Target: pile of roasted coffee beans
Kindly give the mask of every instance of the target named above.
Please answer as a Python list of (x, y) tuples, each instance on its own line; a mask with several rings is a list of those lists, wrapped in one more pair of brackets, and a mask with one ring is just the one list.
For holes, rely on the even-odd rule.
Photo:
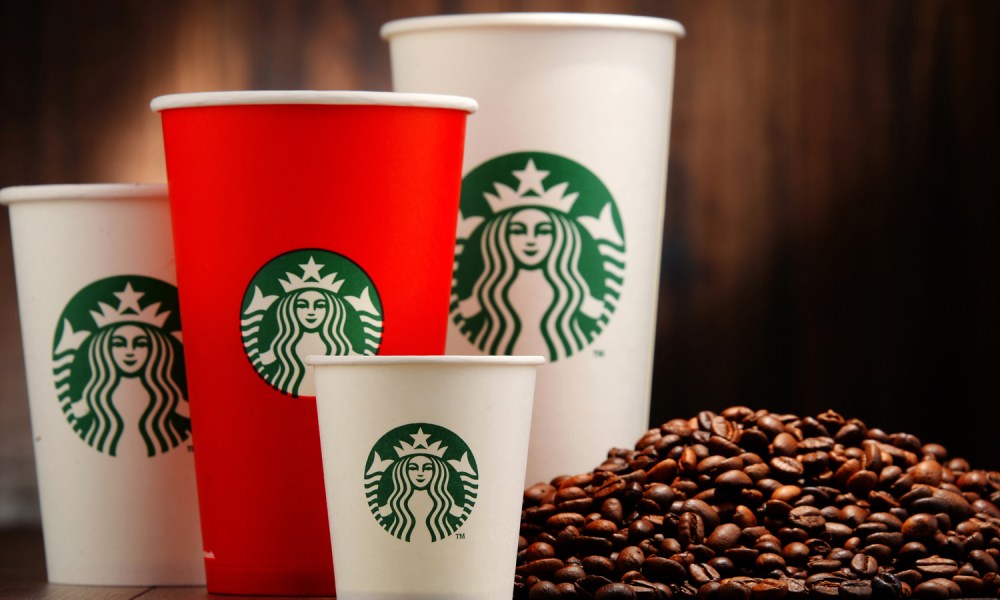
[(946, 448), (904, 433), (887, 433), (831, 411), (810, 418), (733, 407), (716, 414), (705, 410), (690, 420), (674, 419), (646, 433), (632, 449), (612, 449), (607, 460), (593, 471), (533, 485), (525, 491), (513, 598), (649, 599), (760, 600), (837, 596), (851, 599), (996, 597), (1000, 588), (1000, 473), (972, 469), (964, 459), (949, 457)]

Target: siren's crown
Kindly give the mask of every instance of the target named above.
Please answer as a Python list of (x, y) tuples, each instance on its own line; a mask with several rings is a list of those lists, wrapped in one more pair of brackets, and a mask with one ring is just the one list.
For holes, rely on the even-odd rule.
[(136, 291), (132, 288), (131, 283), (127, 282), (125, 288), (119, 292), (113, 292), (120, 302), (117, 309), (103, 302), (98, 302), (99, 311), (89, 311), (97, 327), (103, 327), (114, 324), (139, 322), (162, 328), (170, 315), (170, 311), (159, 312), (161, 302), (153, 302), (144, 307), (139, 307), (139, 300), (145, 293)]
[(417, 454), (434, 455), (441, 459), (449, 448), (441, 446), (441, 441), (428, 442), (429, 434), (424, 434), (422, 428), (418, 428), (418, 432), (410, 436), (415, 440), (413, 444), (406, 443), (401, 441), (399, 446), (394, 448), (399, 458), (411, 455)]
[(324, 276), (320, 276), (320, 272), (325, 266), (316, 262), (311, 255), (307, 264), (298, 265), (303, 271), (302, 277), (291, 273), (285, 273), (287, 280), (283, 279), (278, 280), (283, 289), (287, 293), (303, 289), (319, 289), (334, 293), (338, 293), (345, 280), (336, 280), (337, 272)]
[(536, 207), (540, 206), (564, 213), (569, 213), (578, 197), (578, 192), (567, 194), (568, 182), (558, 183), (546, 189), (541, 182), (549, 175), (549, 171), (541, 171), (537, 169), (533, 159), (529, 159), (523, 170), (516, 170), (512, 172), (519, 182), (517, 191), (506, 185), (498, 182), (493, 183), (496, 193), (484, 192), (484, 196), (494, 214), (509, 209), (531, 206)]

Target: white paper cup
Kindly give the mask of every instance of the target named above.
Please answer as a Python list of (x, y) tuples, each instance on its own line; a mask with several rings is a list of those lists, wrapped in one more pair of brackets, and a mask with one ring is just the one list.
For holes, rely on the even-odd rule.
[(390, 46), (394, 88), (399, 91), (452, 93), (475, 97), (481, 107), (476, 119), (469, 122), (447, 353), (452, 354), (541, 354), (551, 361), (539, 369), (527, 478), (528, 484), (594, 468), (611, 448), (629, 444), (647, 429), (661, 249), (675, 45), (684, 30), (679, 23), (662, 19), (619, 15), (524, 13), (427, 17), (390, 22), (381, 29)]
[(512, 591), (536, 366), (542, 362), (541, 357), (470, 357), (448, 356), (405, 357), (311, 357), (306, 360), (315, 367), (318, 413), (338, 597), (342, 600), (396, 600), (407, 598), (482, 600), (509, 599)]
[(52, 583), (106, 585), (192, 585), (204, 583), (192, 450), (189, 444), (189, 424), (166, 185), (106, 185), (17, 186), (0, 190), (0, 202), (9, 206), (48, 578)]

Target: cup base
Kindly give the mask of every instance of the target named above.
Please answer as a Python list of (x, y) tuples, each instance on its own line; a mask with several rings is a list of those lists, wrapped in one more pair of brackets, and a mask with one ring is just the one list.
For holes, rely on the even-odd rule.
[(335, 597), (336, 593), (332, 573), (273, 571), (269, 571), (259, 568), (247, 568), (210, 568), (207, 573), (207, 589), (209, 593), (233, 595), (316, 597)]

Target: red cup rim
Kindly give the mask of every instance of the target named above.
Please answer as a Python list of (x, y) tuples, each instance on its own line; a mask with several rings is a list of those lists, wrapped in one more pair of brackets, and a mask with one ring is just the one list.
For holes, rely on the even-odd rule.
[(0, 189), (0, 204), (5, 205), (30, 201), (73, 200), (104, 199), (133, 199), (168, 198), (167, 184), (131, 183), (99, 183), (97, 184), (56, 184), (13, 186)]
[(382, 356), (349, 355), (341, 356), (311, 355), (306, 357), (306, 364), (314, 366), (361, 366), (410, 365), (437, 365), (441, 366), (462, 365), (495, 366), (533, 366), (542, 364), (546, 362), (542, 356), (504, 356), (482, 355), (404, 355)]
[(174, 109), (219, 106), (258, 105), (337, 105), (411, 107), (449, 109), (473, 113), (478, 109), (478, 103), (473, 99), (461, 96), (433, 94), (364, 91), (268, 90), (246, 90), (240, 91), (196, 92), (165, 95), (154, 98), (150, 104), (151, 110), (158, 112)]
[(572, 13), (488, 13), (480, 14), (444, 15), (406, 18), (387, 22), (380, 29), (382, 39), (387, 40), (397, 35), (421, 31), (451, 29), (513, 27), (522, 28), (593, 28), (635, 30), (665, 33), (681, 38), (687, 35), (683, 25), (676, 21), (656, 17), (616, 14)]

